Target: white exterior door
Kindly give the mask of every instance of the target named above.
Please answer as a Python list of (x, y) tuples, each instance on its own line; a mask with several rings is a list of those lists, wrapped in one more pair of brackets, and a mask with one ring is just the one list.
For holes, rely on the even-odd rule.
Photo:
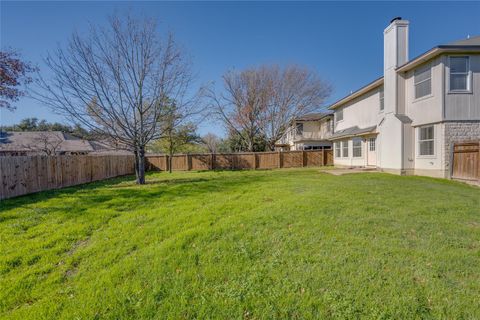
[(367, 165), (370, 166), (376, 166), (376, 137), (372, 137), (367, 139)]

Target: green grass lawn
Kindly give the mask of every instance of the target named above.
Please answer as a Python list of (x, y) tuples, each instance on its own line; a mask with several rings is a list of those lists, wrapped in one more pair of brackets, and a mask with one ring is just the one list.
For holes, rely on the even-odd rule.
[(376, 173), (333, 176), (313, 169), (219, 172), (157, 173), (148, 175), (148, 185), (135, 186), (131, 177), (117, 179), (2, 201), (0, 205), (0, 319), (143, 319), (147, 318), (196, 319), (286, 319), (326, 318), (331, 319), (480, 319), (480, 189), (451, 181), (419, 177), (405, 177)]

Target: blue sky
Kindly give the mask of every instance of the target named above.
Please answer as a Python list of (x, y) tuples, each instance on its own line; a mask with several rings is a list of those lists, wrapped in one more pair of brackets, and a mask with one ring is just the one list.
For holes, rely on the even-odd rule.
[[(172, 31), (178, 41), (191, 55), (195, 71), (198, 75), (198, 84), (214, 81), (219, 85), (222, 73), (231, 68), (240, 69), (261, 64), (281, 64), (295, 63), (315, 69), (324, 79), (332, 83), (334, 91), (328, 103), (332, 102), (380, 76), (383, 68), (383, 30), (393, 17), (400, 16), (410, 21), (410, 58), (418, 55), (437, 45), (480, 34), (479, 12), (480, 2), (154, 2), (9, 2), (1, 1), (1, 47), (11, 47), (19, 50), (24, 58), (36, 64), (43, 70), (42, 58), (48, 51), (66, 43), (73, 30), (86, 31), (89, 22), (103, 24), (107, 16), (115, 12), (134, 11), (159, 19), (159, 32)], [(0, 124), (12, 124), (26, 117), (35, 117), (52, 121), (64, 121), (50, 110), (35, 101), (25, 98), (16, 104), (18, 108), (14, 113), (0, 109)], [(200, 129), (201, 133), (214, 132), (220, 135), (223, 131), (220, 125), (213, 123), (204, 123)]]

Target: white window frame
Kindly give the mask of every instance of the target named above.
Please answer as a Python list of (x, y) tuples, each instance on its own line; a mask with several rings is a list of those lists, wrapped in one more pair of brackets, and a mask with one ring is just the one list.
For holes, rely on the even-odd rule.
[[(414, 101), (417, 101), (429, 98), (433, 96), (433, 90), (432, 79), (433, 67), (431, 63), (427, 63), (427, 64), (417, 67), (413, 72), (413, 95)], [(420, 97), (416, 97), (416, 86), (424, 82), (429, 81), (430, 79), (430, 93), (426, 95)], [(415, 73), (419, 68), (423, 68), (424, 67), (430, 69), (430, 78), (425, 79), (417, 83), (415, 81)]]
[(384, 110), (384, 89), (382, 86), (379, 91), (379, 98), (380, 108), (380, 112), (383, 112)]
[[(467, 93), (472, 93), (472, 72), (471, 67), (470, 56), (466, 55), (452, 55), (448, 57), (448, 64), (449, 68), (448, 77), (448, 93), (450, 94)], [(467, 78), (466, 82), (467, 86), (467, 89), (452, 90), (450, 85), (451, 81), (451, 58), (457, 58), (460, 57), (467, 58), (467, 73), (466, 71)], [(466, 74), (463, 72), (459, 73), (453, 73), (456, 74)]]
[[(418, 149), (417, 156), (420, 158), (433, 158), (436, 156), (435, 137), (436, 132), (435, 125), (427, 125), (418, 128)], [(422, 155), (421, 152), (421, 146), (422, 142), (430, 142), (428, 141), (432, 141), (433, 145), (433, 153), (431, 154), (426, 154)], [(421, 130), (424, 129), (429, 128), (432, 127), (433, 129), (433, 138), (431, 139), (427, 139), (421, 140)]]
[[(368, 141), (368, 150), (372, 152), (376, 151), (376, 139), (374, 136), (373, 138), (369, 138)], [(373, 144), (372, 142), (373, 140)], [(372, 147), (373, 145), (373, 149)]]
[[(304, 128), (304, 124), (301, 122), (297, 122), (295, 125), (295, 136), (303, 137), (301, 136), (303, 136)], [(301, 130), (298, 129), (301, 127)]]
[[(341, 158), (342, 153), (341, 152), (341, 145), (340, 141), (336, 141), (334, 144), (335, 152), (335, 158)], [(337, 150), (338, 152), (338, 157), (337, 154)]]
[[(363, 156), (363, 148), (362, 143), (363, 145), (363, 139), (359, 138), (355, 138), (353, 139), (352, 140), (352, 157), (355, 158), (362, 158)], [(358, 148), (360, 151), (360, 155), (355, 155), (355, 152), (356, 148), (358, 152)], [(355, 146), (355, 143), (358, 142), (360, 143), (359, 146)]]
[(331, 124), (332, 120), (331, 122), (331, 119), (327, 119), (325, 123), (326, 127), (326, 132), (329, 133), (332, 131)]
[[(335, 123), (337, 123), (343, 121), (344, 117), (343, 110), (343, 108), (339, 109), (335, 112)], [(341, 119), (337, 119), (339, 118), (338, 115), (341, 114)]]
[[(341, 148), (341, 157), (344, 158), (349, 158), (349, 140), (344, 140), (340, 143), (342, 143)], [(345, 150), (345, 148), (346, 150), (346, 156), (344, 152)], [(344, 146), (346, 143), (346, 148)]]

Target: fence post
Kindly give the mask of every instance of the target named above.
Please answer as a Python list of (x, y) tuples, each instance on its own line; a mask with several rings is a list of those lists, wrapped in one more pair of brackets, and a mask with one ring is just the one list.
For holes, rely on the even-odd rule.
[(283, 164), (282, 161), (283, 163), (282, 159), (283, 161), (282, 153), (280, 150), (278, 153), (278, 167), (281, 168), (283, 167)]
[(476, 177), (479, 182), (480, 182), (480, 140), (478, 143), (478, 149), (477, 166), (477, 177)]
[(257, 167), (257, 155), (254, 151), (253, 156), (254, 154), (254, 167), (253, 168), (254, 170), (257, 169), (258, 165)]
[(306, 161), (307, 163), (306, 158), (306, 153), (303, 149), (302, 151), (302, 167), (306, 167)]
[(191, 158), (190, 154), (186, 154), (186, 155), (187, 171), (191, 171), (191, 166), (192, 168), (191, 162)]
[(455, 144), (453, 141), (450, 146), (450, 150), (449, 165), (450, 166), (449, 171), (449, 178), (452, 179), (453, 177), (453, 166), (454, 158)]

